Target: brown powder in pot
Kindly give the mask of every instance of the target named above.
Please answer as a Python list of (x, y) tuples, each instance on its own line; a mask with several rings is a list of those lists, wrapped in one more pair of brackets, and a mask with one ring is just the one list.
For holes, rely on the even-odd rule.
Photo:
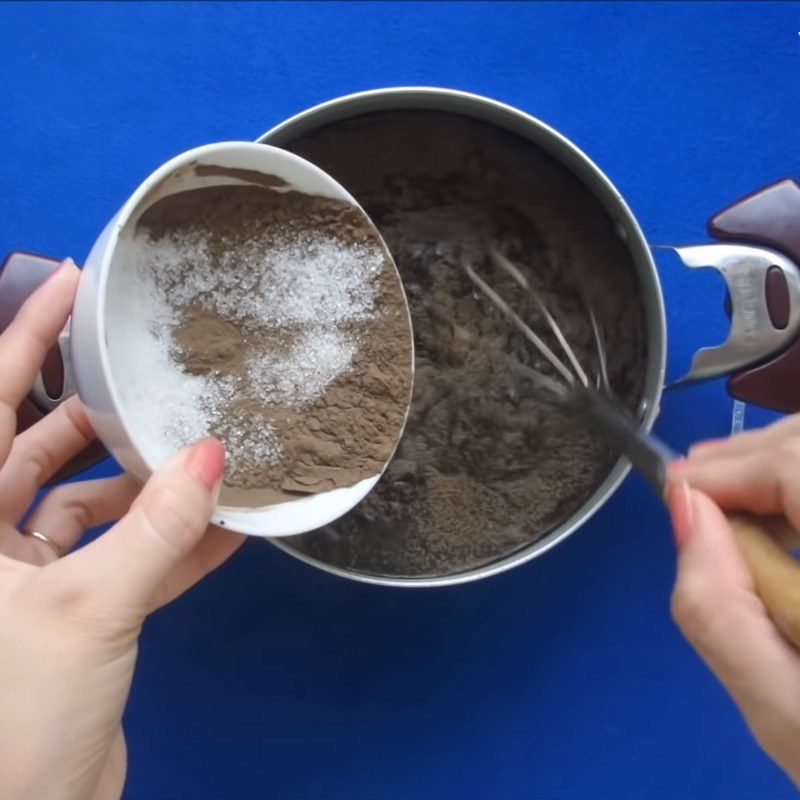
[(210, 389), (204, 399), (209, 432), (224, 439), (228, 450), (228, 466), (221, 501), (229, 505), (255, 506), (349, 485), (379, 473), (393, 450), (405, 416), (411, 384), (411, 338), (405, 304), (397, 275), (376, 231), (357, 209), (343, 202), (291, 192), (276, 192), (262, 187), (230, 185), (182, 192), (160, 199), (143, 214), (138, 224), (139, 262), (175, 314), (168, 327), (171, 357), (187, 374), (207, 379)]
[(612, 221), (587, 189), (568, 171), (532, 143), (476, 120), (437, 112), (378, 112), (329, 125), (287, 146), (327, 171), (358, 198), (382, 233), (395, 259), (408, 295), (415, 335), (416, 375), (410, 416), (395, 458), (376, 489), (346, 517), (318, 531), (281, 541), (280, 545), (346, 570), (394, 576), (453, 574), (497, 560), (538, 539), (580, 507), (608, 473), (616, 457), (577, 422), (534, 400), (514, 364), (521, 361), (548, 370), (496, 309), (477, 293), (459, 264), (466, 257), (541, 333), (547, 331), (534, 306), (508, 275), (493, 268), (486, 256), (486, 244), (493, 243), (517, 263), (544, 299), (587, 369), (594, 370), (593, 336), (579, 290), (590, 295), (606, 330), (611, 380), (616, 392), (634, 409), (641, 394), (645, 352), (644, 324), (635, 269)]

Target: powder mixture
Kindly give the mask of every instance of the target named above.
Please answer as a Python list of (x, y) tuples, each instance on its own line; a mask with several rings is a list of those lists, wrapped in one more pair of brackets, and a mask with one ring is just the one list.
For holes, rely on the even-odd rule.
[(632, 410), (641, 396), (645, 359), (645, 328), (635, 268), (610, 219), (588, 190), (567, 170), (530, 142), (473, 119), (436, 112), (377, 112), (330, 125), (289, 144), (288, 148), (326, 170), (358, 198), (379, 228), (395, 258), (408, 295), (415, 335), (416, 377), (410, 417), (395, 458), (377, 488), (349, 515), (318, 531), (281, 541), (281, 546), (343, 569), (382, 575), (410, 577), (458, 573), (501, 558), (541, 537), (580, 507), (608, 473), (617, 457), (576, 421), (535, 400), (518, 371), (520, 361), (548, 372), (548, 368), (493, 305), (477, 293), (460, 265), (465, 258), (544, 335), (547, 329), (530, 298), (523, 297), (509, 275), (492, 269), (485, 250), (492, 242), (519, 266), (548, 305), (584, 365), (593, 371), (596, 363), (591, 328), (580, 294), (587, 293), (605, 328), (612, 387)]
[(150, 298), (143, 308), (153, 363), (153, 385), (128, 405), (155, 461), (182, 445), (211, 432), (225, 442), (229, 459), (220, 502), (234, 506), (258, 506), (349, 485), (379, 473), (395, 447), (405, 417), (411, 385), (411, 333), (400, 281), (378, 233), (360, 211), (345, 202), (259, 186), (230, 184), (183, 191), (157, 200), (139, 218), (133, 243), (135, 269)]

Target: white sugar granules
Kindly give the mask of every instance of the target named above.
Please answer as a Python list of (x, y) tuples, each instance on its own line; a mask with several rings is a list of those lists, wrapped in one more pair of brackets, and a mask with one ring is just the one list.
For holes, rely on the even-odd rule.
[(248, 461), (265, 464), (274, 464), (279, 462), (283, 454), (283, 449), (274, 428), (262, 413), (253, 417), (243, 418), (236, 416), (226, 418), (225, 431), (226, 446), (230, 454), (230, 464), (232, 472), (238, 470), (242, 461), (241, 454), (246, 452)]
[[(143, 282), (139, 288), (144, 291), (145, 302), (140, 302), (143, 329), (138, 335), (138, 343), (119, 384), (126, 401), (126, 412), (141, 440), (140, 445), (150, 461), (160, 464), (179, 448), (210, 434), (214, 423), (236, 387), (232, 377), (187, 374), (171, 356), (171, 329), (179, 317), (162, 296), (153, 291), (153, 286)], [(271, 426), (266, 424), (259, 430), (263, 449), (276, 459), (280, 457), (280, 445)]]
[(384, 255), (378, 247), (346, 242), (321, 231), (289, 228), (277, 232), (274, 228), (258, 231), (250, 238), (219, 254), (212, 254), (208, 234), (198, 228), (184, 227), (153, 242), (148, 236), (141, 237), (142, 259), (146, 279), (154, 281), (157, 289), (167, 293), (172, 307), (186, 307), (198, 301), (230, 320), (277, 326), (304, 325), (337, 325), (370, 317), (374, 306), (374, 281), (382, 269)]
[(268, 402), (300, 406), (308, 403), (321, 395), (327, 385), (347, 370), (357, 349), (356, 343), (336, 328), (311, 327), (301, 333), (285, 355), (277, 356), (268, 352), (251, 359), (248, 365), (253, 387), (258, 395)]

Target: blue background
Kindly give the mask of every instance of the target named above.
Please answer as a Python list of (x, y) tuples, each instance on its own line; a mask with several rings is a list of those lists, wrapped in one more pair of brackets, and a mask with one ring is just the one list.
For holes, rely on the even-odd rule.
[[(795, 796), (788, 782), (755, 747), (731, 703), (673, 628), (666, 611), (675, 562), (665, 513), (637, 478), (631, 477), (601, 513), (577, 535), (536, 562), (488, 581), (456, 588), (413, 592), (360, 585), (324, 575), (257, 541), (250, 541), (223, 569), (147, 623), (126, 722), (130, 761), (129, 800), (283, 798), (403, 798), (778, 798)], [(703, 242), (708, 214), (751, 189), (786, 175), (800, 175), (800, 6), (791, 3), (596, 4), (235, 4), (1, 5), (0, 15), (0, 252), (17, 247), (82, 259), (109, 217), (146, 174), (174, 153), (219, 139), (254, 139), (273, 124), (314, 103), (348, 92), (387, 85), (435, 84), (479, 92), (518, 106), (552, 124), (584, 148), (618, 185), (653, 242)], [(670, 312), (672, 364), (684, 362), (693, 348), (723, 337), (718, 284), (686, 275), (666, 259), (661, 265)], [(728, 430), (731, 404), (718, 384), (667, 396), (658, 429), (675, 446)], [(751, 411), (750, 423), (768, 419)]]

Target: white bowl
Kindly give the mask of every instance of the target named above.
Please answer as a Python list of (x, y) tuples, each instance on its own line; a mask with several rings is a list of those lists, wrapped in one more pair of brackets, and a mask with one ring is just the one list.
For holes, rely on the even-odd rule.
[[(158, 199), (180, 191), (214, 185), (247, 184), (257, 182), (256, 174), (281, 178), (286, 183), (275, 191), (291, 190), (344, 201), (364, 212), (352, 196), (327, 174), (305, 160), (286, 151), (266, 145), (243, 142), (224, 142), (189, 150), (161, 166), (142, 183), (102, 232), (85, 262), (71, 322), (71, 356), (77, 389), (99, 438), (125, 470), (144, 482), (158, 465), (147, 457), (142, 438), (125, 407), (125, 375), (147, 373), (147, 354), (143, 346), (141, 303), (145, 301), (142, 291), (136, 291), (131, 242), (135, 225), (142, 213)], [(212, 522), (242, 533), (268, 537), (292, 535), (310, 531), (334, 521), (360, 502), (378, 481), (386, 464), (380, 472), (348, 487), (323, 492), (268, 506), (249, 508), (218, 505)], [(238, 173), (198, 175), (195, 167), (201, 165), (243, 171)], [(409, 369), (413, 371), (413, 352)]]

